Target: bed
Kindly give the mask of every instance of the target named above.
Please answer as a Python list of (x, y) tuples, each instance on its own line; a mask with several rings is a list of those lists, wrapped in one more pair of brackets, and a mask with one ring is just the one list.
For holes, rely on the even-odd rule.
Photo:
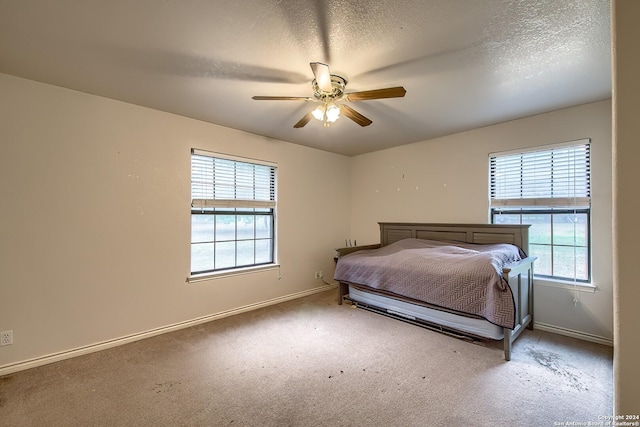
[(502, 340), (505, 360), (510, 360), (512, 344), (525, 328), (533, 329), (533, 264), (535, 257), (528, 256), (528, 225), (401, 223), (382, 222), (380, 226), (380, 244), (338, 248), (335, 278), (339, 285), (339, 304), (346, 300), (355, 306), (446, 333), (477, 339)]

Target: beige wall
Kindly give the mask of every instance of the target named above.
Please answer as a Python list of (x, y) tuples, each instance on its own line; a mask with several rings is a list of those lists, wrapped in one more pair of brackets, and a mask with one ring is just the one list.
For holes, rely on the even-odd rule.
[[(321, 287), (322, 283), (313, 279), (314, 272), (322, 269), (329, 278), (333, 272), (334, 247), (348, 234), (348, 220), (339, 207), (348, 205), (348, 158), (233, 130), (153, 110), (0, 74), (0, 330), (13, 329), (14, 345), (0, 348), (0, 367), (165, 326)], [(190, 151), (191, 147), (278, 162), (278, 249), (282, 269), (188, 284), (190, 240)]]
[(640, 368), (638, 364), (640, 352), (640, 264), (637, 259), (640, 230), (637, 219), (640, 211), (640, 200), (638, 196), (638, 185), (640, 181), (640, 47), (640, 27), (636, 24), (640, 13), (640, 3), (636, 0), (616, 0), (612, 2), (614, 61), (614, 93), (613, 98), (614, 126), (614, 232), (615, 310), (616, 314), (615, 323), (614, 372), (616, 414), (621, 415), (640, 415)]
[[(535, 322), (540, 327), (601, 342), (613, 342), (613, 296), (611, 229), (611, 102), (607, 100), (500, 124), (427, 141), (359, 156), (353, 159), (352, 171), (351, 236), (363, 244), (379, 241), (377, 221), (460, 222), (486, 223), (489, 219), (488, 206), (488, 153), (531, 147), (587, 138), (592, 140), (592, 268), (593, 282), (599, 289), (595, 292), (577, 292), (571, 289), (554, 287), (538, 282), (535, 291)], [(579, 303), (574, 305), (574, 297), (578, 297)]]

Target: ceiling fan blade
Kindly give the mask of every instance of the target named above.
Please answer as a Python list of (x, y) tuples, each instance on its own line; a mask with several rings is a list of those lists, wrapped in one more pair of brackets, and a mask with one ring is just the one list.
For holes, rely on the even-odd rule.
[(305, 126), (311, 119), (313, 117), (311, 112), (309, 112), (298, 121), (294, 126), (294, 128), (301, 128)]
[(257, 100), (287, 100), (304, 101), (315, 100), (314, 98), (308, 97), (299, 97), (277, 96), (253, 96), (252, 99)]
[(373, 122), (352, 108), (344, 104), (340, 106), (341, 111), (344, 115), (363, 127), (370, 125)]
[(324, 92), (332, 92), (331, 75), (330, 76), (329, 65), (317, 62), (309, 63), (314, 74), (315, 78), (319, 88)]
[(398, 87), (393, 87), (381, 89), (365, 91), (355, 92), (347, 94), (346, 97), (348, 101), (372, 100), (375, 99), (389, 98), (404, 97), (407, 91), (401, 86)]

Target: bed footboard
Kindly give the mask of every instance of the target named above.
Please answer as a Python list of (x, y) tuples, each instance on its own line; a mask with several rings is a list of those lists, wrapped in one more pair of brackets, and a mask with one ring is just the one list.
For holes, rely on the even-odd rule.
[(507, 280), (512, 291), (516, 308), (515, 328), (512, 330), (504, 328), (504, 350), (505, 360), (510, 360), (512, 344), (515, 340), (522, 332), (524, 328), (533, 329), (533, 263), (537, 257), (528, 257), (521, 261), (508, 267), (503, 269), (503, 275)]

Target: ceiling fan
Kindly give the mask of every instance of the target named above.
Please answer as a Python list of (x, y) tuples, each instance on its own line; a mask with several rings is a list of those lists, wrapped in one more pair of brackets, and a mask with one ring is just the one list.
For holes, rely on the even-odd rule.
[(253, 100), (282, 100), (305, 101), (315, 101), (321, 103), (318, 107), (308, 113), (294, 125), (294, 128), (302, 128), (313, 118), (322, 121), (325, 127), (336, 121), (341, 113), (363, 127), (370, 125), (372, 121), (344, 103), (337, 104), (343, 101), (349, 102), (376, 99), (404, 97), (406, 90), (401, 86), (373, 90), (345, 93), (345, 89), (347, 82), (343, 77), (330, 74), (329, 65), (313, 61), (310, 65), (315, 78), (312, 82), (313, 97), (264, 96), (252, 96)]

